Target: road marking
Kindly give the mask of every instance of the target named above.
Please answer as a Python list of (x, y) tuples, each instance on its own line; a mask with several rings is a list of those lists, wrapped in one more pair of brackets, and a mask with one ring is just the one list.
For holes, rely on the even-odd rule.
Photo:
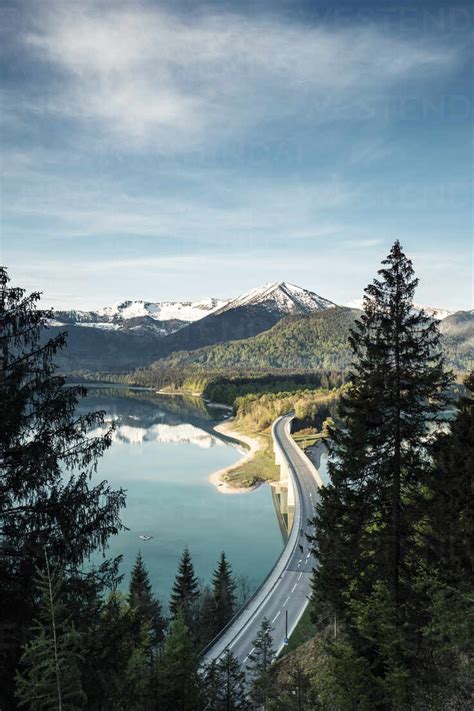
[(291, 591), (292, 594), (297, 586), (297, 583), (296, 582)]
[(273, 617), (272, 623), (274, 623), (279, 616), (281, 612), (281, 611), (280, 609), (274, 618)]
[(289, 600), (289, 595), (283, 604), (283, 607), (285, 607)]
[(250, 656), (251, 655), (252, 655), (255, 650), (255, 646), (254, 648), (252, 648), (248, 655), (247, 655), (243, 661), (244, 661), (244, 664)]
[(308, 553), (306, 557), (307, 560), (310, 556), (310, 553)]
[(299, 575), (298, 580), (299, 581), (302, 576), (302, 571)]

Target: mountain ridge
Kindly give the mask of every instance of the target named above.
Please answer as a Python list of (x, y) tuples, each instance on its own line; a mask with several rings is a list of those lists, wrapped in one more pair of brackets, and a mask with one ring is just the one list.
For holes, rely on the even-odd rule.
[[(68, 330), (68, 347), (61, 356), (59, 365), (63, 372), (79, 371), (130, 372), (137, 368), (146, 368), (154, 362), (168, 358), (178, 352), (194, 352), (214, 346), (234, 352), (235, 348), (232, 344), (237, 341), (244, 342), (268, 331), (283, 320), (328, 313), (328, 322), (338, 323), (344, 333), (348, 325), (342, 326), (341, 307), (316, 293), (286, 282), (273, 282), (251, 290), (232, 300), (204, 299), (194, 302), (165, 302), (123, 301), (95, 312), (76, 311), (57, 312), (49, 324), (53, 331)], [(457, 312), (444, 317), (446, 336), (458, 355), (459, 362), (465, 362), (471, 350), (470, 332), (472, 317), (471, 312)], [(280, 363), (266, 362), (259, 352), (258, 358), (269, 367), (282, 367)], [(307, 364), (315, 368), (320, 360), (308, 357)], [(296, 367), (304, 367), (304, 359), (293, 357)], [(336, 355), (325, 362), (336, 363), (341, 359)], [(304, 339), (299, 333), (300, 346), (305, 351)], [(185, 321), (174, 317), (179, 315), (195, 320)], [(234, 359), (231, 367), (239, 367), (238, 359)], [(329, 339), (338, 341), (339, 337), (330, 335)], [(242, 344), (240, 348), (242, 354), (246, 349)], [(283, 352), (281, 363), (286, 362)], [(201, 352), (197, 360), (205, 356)], [(219, 355), (218, 360), (227, 360)]]

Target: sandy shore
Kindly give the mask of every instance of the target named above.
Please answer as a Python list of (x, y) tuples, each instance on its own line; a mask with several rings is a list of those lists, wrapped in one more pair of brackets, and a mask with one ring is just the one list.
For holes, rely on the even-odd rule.
[(218, 424), (214, 429), (218, 433), (223, 434), (245, 444), (249, 449), (242, 450), (243, 456), (241, 460), (237, 463), (215, 472), (209, 476), (209, 481), (214, 484), (220, 493), (227, 494), (238, 494), (251, 492), (260, 486), (261, 481), (250, 487), (233, 487), (222, 479), (228, 472), (235, 469), (252, 460), (256, 452), (261, 448), (261, 444), (258, 440), (232, 429), (233, 421)]

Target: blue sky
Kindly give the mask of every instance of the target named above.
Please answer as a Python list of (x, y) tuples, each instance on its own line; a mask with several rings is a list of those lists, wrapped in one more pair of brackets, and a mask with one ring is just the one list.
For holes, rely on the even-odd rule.
[(464, 4), (398, 2), (380, 10), (380, 3), (273, 2), (158, 2), (130, 0), (35, 0), (2, 3), (2, 258), (16, 284), (44, 291), (44, 306), (94, 308), (126, 298), (153, 300), (233, 296), (268, 281), (291, 281), (341, 304), (360, 296), (396, 237), (402, 242), (421, 280), (417, 301), (444, 308), (472, 308), (472, 227), (471, 198), (472, 154), (472, 76), (469, 40), (473, 12)]

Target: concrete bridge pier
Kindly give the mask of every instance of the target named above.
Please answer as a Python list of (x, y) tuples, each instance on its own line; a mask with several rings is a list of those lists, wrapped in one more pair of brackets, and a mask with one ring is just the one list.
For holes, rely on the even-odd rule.
[(295, 495), (293, 483), (293, 478), (290, 471), (290, 466), (286, 457), (279, 447), (275, 447), (275, 463), (280, 469), (280, 480), (274, 485), (287, 488), (286, 507), (294, 509), (295, 503)]

